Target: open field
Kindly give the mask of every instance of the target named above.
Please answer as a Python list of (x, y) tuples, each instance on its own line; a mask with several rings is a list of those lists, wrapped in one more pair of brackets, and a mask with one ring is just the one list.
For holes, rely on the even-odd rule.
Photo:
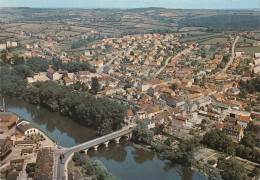
[(202, 44), (207, 44), (211, 45), (214, 44), (215, 45), (219, 43), (220, 44), (228, 44), (229, 43), (227, 39), (228, 38), (216, 38), (206, 41), (202, 42)]
[(247, 52), (252, 55), (254, 55), (256, 53), (260, 53), (260, 47), (240, 47), (235, 49), (237, 50), (235, 51), (240, 52)]

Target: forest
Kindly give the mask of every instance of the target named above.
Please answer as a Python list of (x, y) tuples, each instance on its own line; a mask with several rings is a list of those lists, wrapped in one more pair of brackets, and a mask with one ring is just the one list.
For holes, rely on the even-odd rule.
[(256, 16), (248, 15), (234, 15), (224, 14), (222, 15), (218, 15), (205, 17), (197, 18), (183, 19), (179, 21), (179, 25), (181, 28), (184, 27), (204, 27), (208, 28), (209, 31), (222, 31), (224, 30), (228, 31), (228, 30), (232, 31), (253, 30), (259, 30), (259, 23), (260, 15), (254, 15)]

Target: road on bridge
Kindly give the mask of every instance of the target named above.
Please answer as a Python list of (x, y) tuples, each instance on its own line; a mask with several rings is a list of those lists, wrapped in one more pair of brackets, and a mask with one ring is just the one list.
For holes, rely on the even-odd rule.
[[(76, 152), (82, 151), (90, 148), (97, 145), (110, 141), (116, 138), (121, 137), (128, 134), (132, 132), (132, 129), (123, 129), (101, 137), (95, 139), (81, 144), (70, 148), (65, 150), (57, 150), (57, 152), (55, 154), (55, 161), (54, 166), (56, 166), (58, 167), (54, 168), (56, 167), (53, 168), (58, 172), (56, 172), (57, 180), (62, 180), (64, 176), (67, 176), (67, 169), (66, 165), (73, 154)], [(62, 153), (65, 155), (65, 163), (63, 164), (62, 165), (59, 159), (59, 154)]]

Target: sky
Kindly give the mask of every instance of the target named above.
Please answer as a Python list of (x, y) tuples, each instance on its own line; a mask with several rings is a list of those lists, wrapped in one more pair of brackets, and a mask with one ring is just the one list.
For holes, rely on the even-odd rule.
[(259, 4), (260, 0), (0, 0), (0, 7), (27, 7), (50, 8), (129, 8), (152, 7), (161, 7), (177, 9), (236, 9), (259, 8)]

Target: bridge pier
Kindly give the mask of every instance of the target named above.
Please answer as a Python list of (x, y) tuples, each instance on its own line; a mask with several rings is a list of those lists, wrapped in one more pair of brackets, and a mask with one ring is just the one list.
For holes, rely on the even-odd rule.
[(108, 147), (109, 141), (108, 142), (104, 142), (106, 149)]
[(85, 149), (84, 152), (86, 155), (88, 151), (88, 149)]
[(120, 137), (114, 139), (116, 143), (119, 143)]
[(94, 145), (94, 150), (97, 151), (98, 149), (98, 145), (96, 145), (95, 147)]

